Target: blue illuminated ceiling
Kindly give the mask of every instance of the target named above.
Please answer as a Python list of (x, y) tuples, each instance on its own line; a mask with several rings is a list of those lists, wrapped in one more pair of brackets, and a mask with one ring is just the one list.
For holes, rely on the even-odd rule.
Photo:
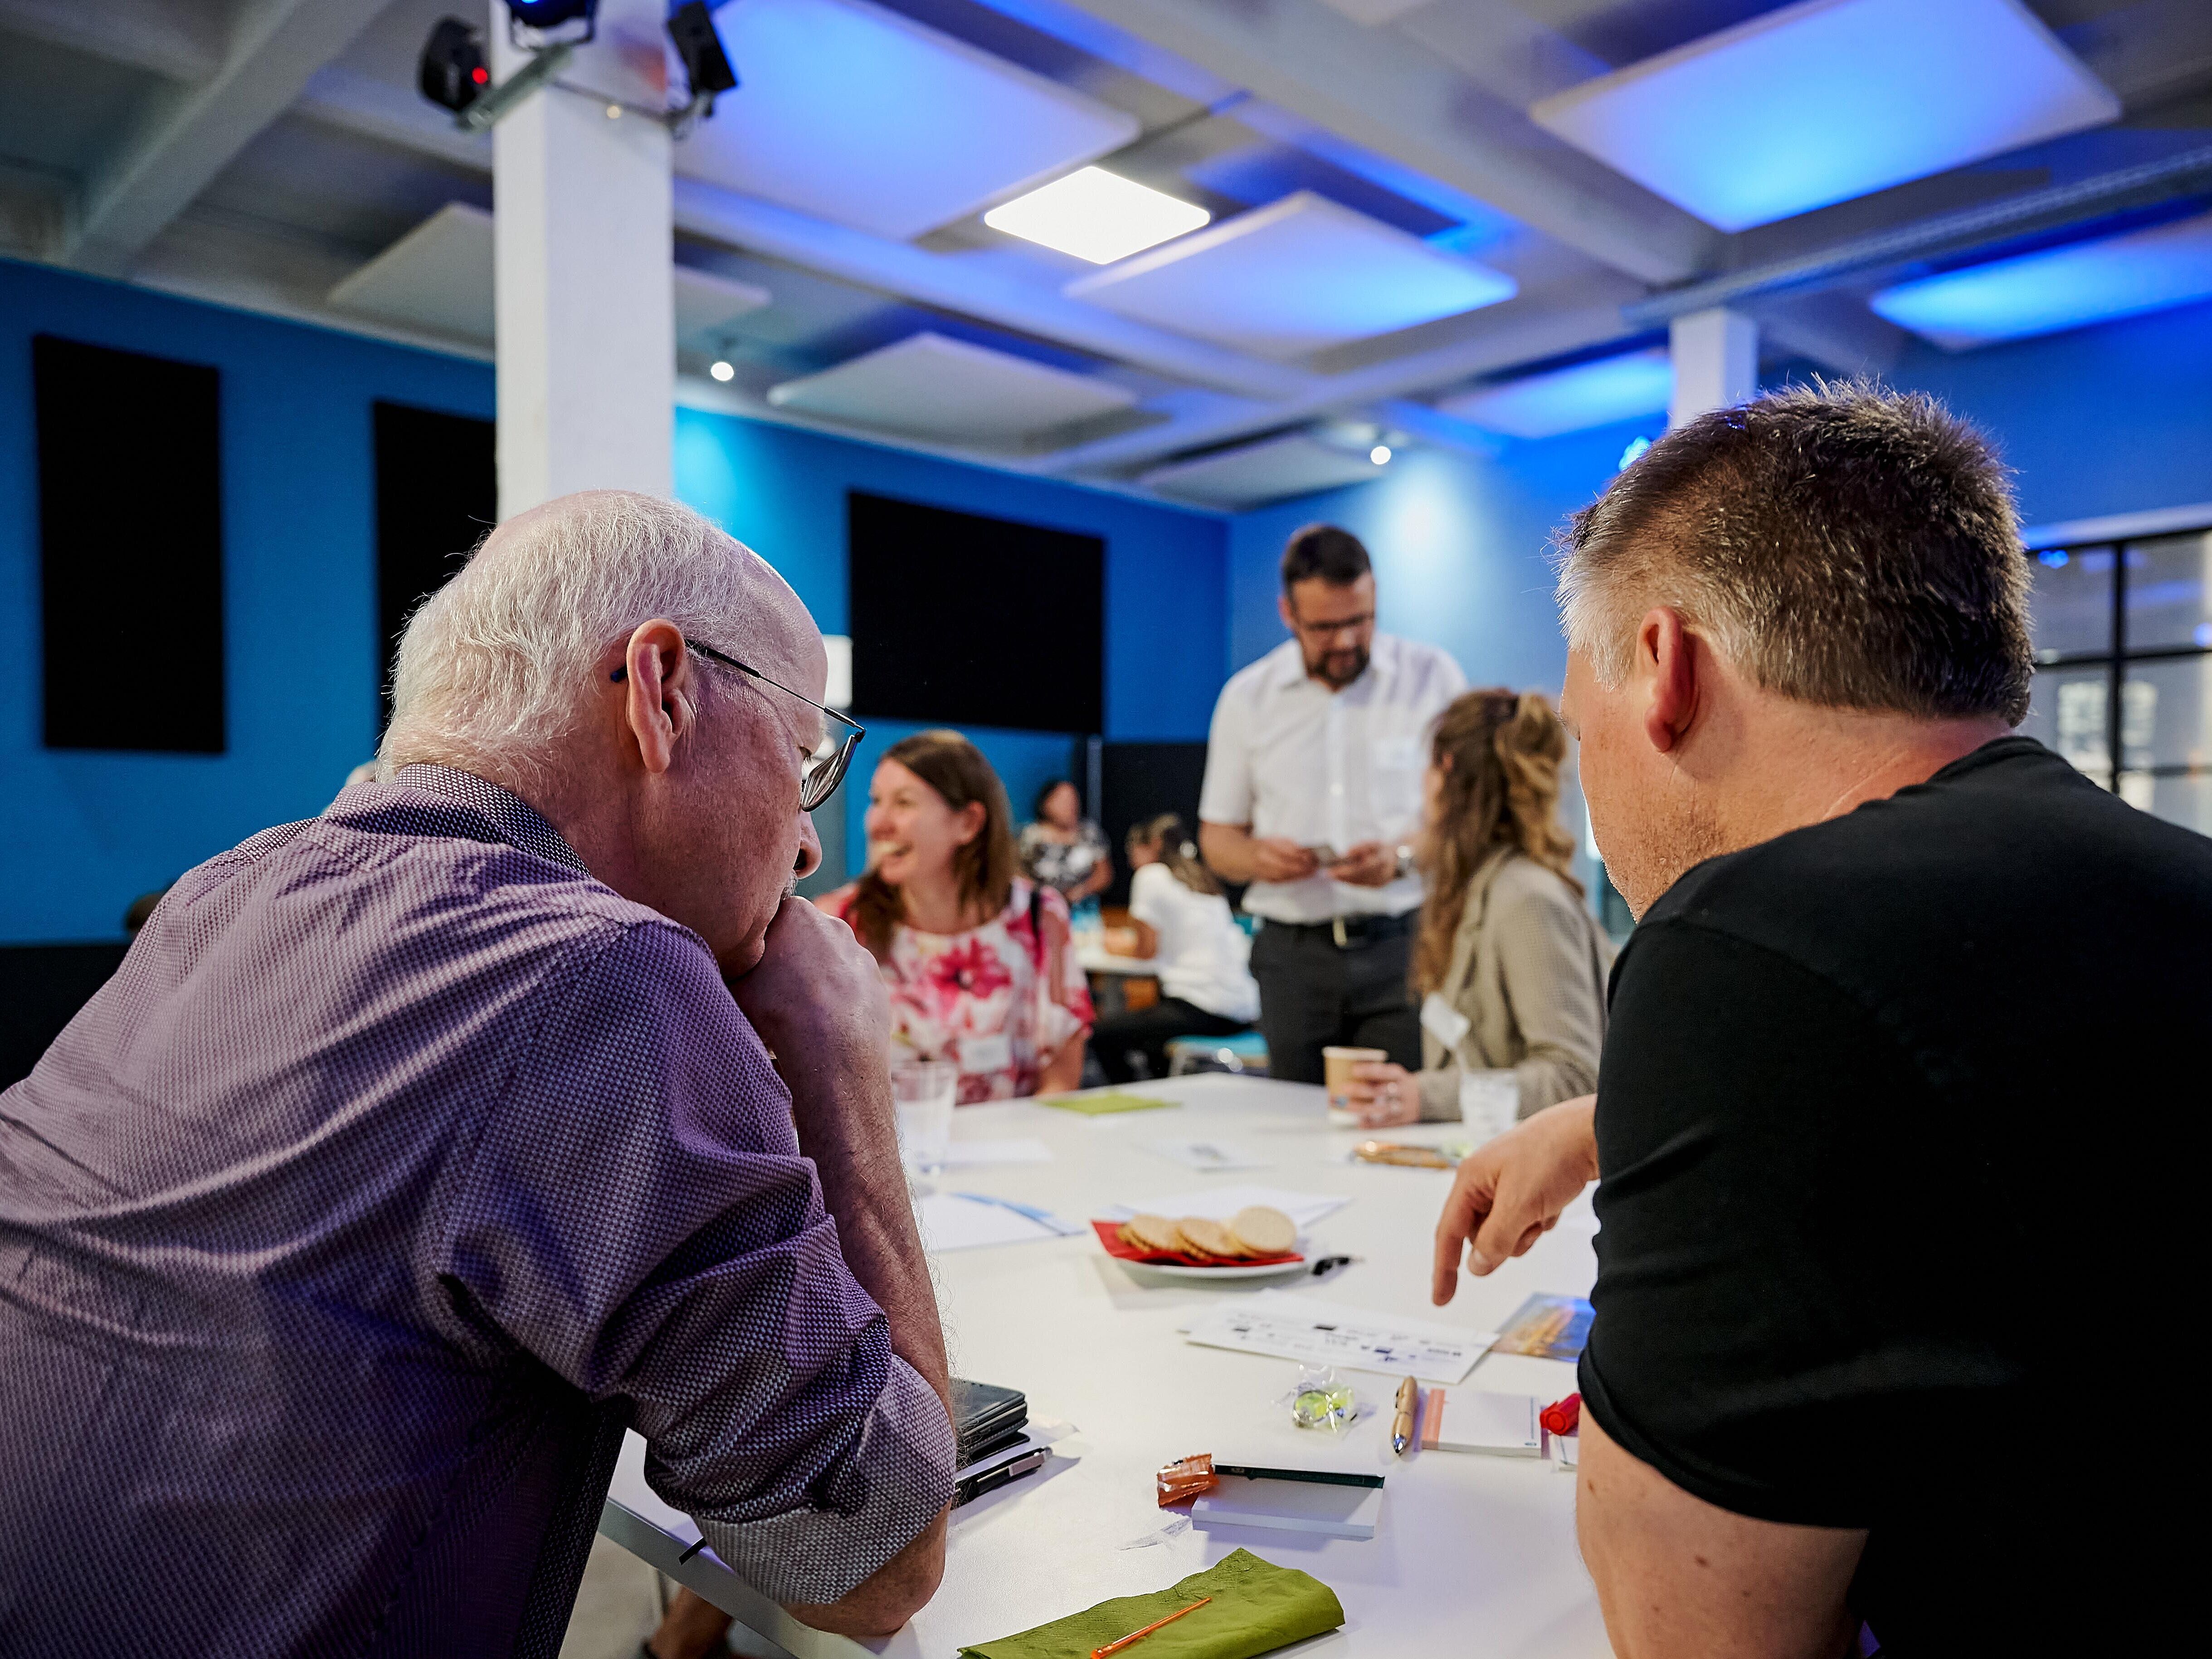
[(1960, 350), (1999, 341), (2046, 334), (2212, 299), (2212, 212), (2097, 240), (2050, 248), (1902, 283), (1875, 294), (1869, 302), (1877, 313), (1948, 349)]
[(1438, 406), (1444, 413), (1492, 431), (1524, 439), (1545, 438), (1667, 411), (1674, 381), (1668, 353), (1663, 349), (1650, 349), (1600, 359), (1479, 388), (1442, 401)]
[(1528, 113), (1540, 125), (1722, 230), (1741, 231), (2117, 119), (2122, 105), (2019, 0), (1808, 0), (1534, 102)]

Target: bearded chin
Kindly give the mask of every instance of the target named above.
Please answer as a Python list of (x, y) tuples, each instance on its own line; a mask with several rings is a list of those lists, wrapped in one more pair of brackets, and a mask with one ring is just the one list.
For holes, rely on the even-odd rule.
[(1323, 653), (1316, 671), (1320, 678), (1331, 686), (1340, 689), (1349, 685), (1359, 678), (1369, 665), (1370, 653), (1361, 650), (1352, 654), (1352, 662), (1349, 672), (1335, 672), (1334, 664), (1343, 653)]

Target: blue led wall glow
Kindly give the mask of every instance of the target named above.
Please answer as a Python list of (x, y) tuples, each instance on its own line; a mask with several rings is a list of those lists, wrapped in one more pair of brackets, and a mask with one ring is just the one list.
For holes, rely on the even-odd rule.
[(1528, 112), (1540, 125), (1719, 228), (1736, 232), (2118, 118), (2121, 104), (2019, 0), (1807, 0), (1536, 102)]
[(1446, 413), (1486, 429), (1520, 438), (1544, 438), (1666, 411), (1673, 392), (1673, 369), (1666, 349), (1653, 349), (1601, 359), (1481, 388), (1443, 401), (1437, 406)]
[(2212, 299), (2212, 212), (2097, 241), (2052, 248), (1914, 281), (1877, 293), (1869, 302), (1879, 314), (1949, 350), (1962, 350), (1998, 341), (2045, 334)]

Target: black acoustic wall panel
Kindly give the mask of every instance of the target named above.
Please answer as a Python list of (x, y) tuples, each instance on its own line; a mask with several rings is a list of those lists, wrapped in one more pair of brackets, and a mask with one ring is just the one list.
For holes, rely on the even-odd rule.
[(32, 341), (40, 527), (45, 744), (48, 748), (217, 754), (226, 748), (219, 380), (216, 369), (41, 335)]
[(380, 401), (374, 407), (378, 585), (380, 727), (389, 714), (390, 673), (400, 633), (414, 608), (460, 568), (466, 555), (496, 520), (497, 489), (494, 422)]
[(1106, 744), (1103, 748), (1101, 790), (1103, 810), (1096, 814), (1115, 853), (1115, 881), (1102, 897), (1103, 904), (1127, 904), (1130, 872), (1122, 848), (1130, 827), (1170, 811), (1177, 814), (1194, 844), (1198, 840), (1198, 811), (1207, 750), (1204, 741)]
[(848, 491), (848, 563), (854, 709), (865, 717), (1077, 733), (1103, 731), (1103, 540), (1097, 538), (942, 509)]

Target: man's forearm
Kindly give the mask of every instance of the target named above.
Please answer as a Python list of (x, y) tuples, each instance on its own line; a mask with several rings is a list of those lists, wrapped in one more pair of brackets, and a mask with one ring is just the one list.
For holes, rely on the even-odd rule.
[(948, 1364), (935, 1297), (900, 1164), (886, 1074), (879, 1065), (856, 1060), (849, 1068), (820, 1068), (835, 1081), (794, 1085), (794, 1117), (802, 1150), (815, 1163), (828, 1210), (836, 1222), (842, 1254), (854, 1278), (884, 1311), (889, 1321), (894, 1350), (949, 1402)]
[(1200, 846), (1205, 863), (1221, 878), (1233, 884), (1249, 884), (1256, 878), (1253, 839), (1247, 827), (1200, 821)]

